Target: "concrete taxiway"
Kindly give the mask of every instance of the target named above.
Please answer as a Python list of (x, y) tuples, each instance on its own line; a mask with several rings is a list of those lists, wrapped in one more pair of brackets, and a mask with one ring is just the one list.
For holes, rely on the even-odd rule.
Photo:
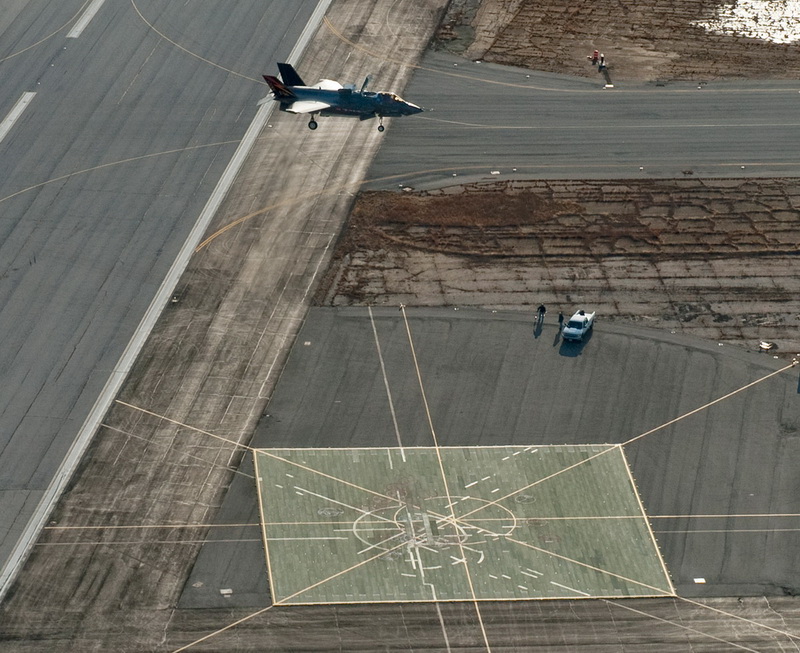
[[(599, 324), (583, 344), (562, 341), (553, 316), (537, 329), (533, 315), (447, 308), (406, 309), (409, 329), (397, 308), (315, 308), (310, 311), (251, 446), (262, 448), (433, 446), (428, 410), (440, 446), (532, 445), (622, 443), (677, 591), (683, 596), (783, 595), (785, 588), (800, 588), (793, 552), (798, 546), (797, 516), (800, 510), (793, 470), (798, 451), (797, 426), (800, 422), (796, 367), (695, 413), (688, 414), (787, 365), (770, 357), (649, 329)], [(237, 475), (181, 598), (181, 607), (259, 606), (269, 603), (264, 555), (255, 526), (229, 528), (226, 524), (253, 524), (259, 520), (254, 481)], [(420, 386), (414, 362), (415, 354), (423, 382)], [(249, 457), (241, 470), (253, 473)], [(220, 595), (220, 588), (232, 589), (233, 595)]]
[(404, 94), (428, 110), (388, 137), (370, 172), (370, 188), (395, 188), (406, 185), (421, 189), (451, 184), (482, 178), (572, 179), (772, 176), (797, 176), (800, 166), (797, 153), (800, 142), (796, 106), (800, 86), (796, 81), (744, 82), (716, 82), (701, 86), (686, 84), (619, 84), (608, 90), (596, 81), (475, 62), (443, 53), (427, 53)]

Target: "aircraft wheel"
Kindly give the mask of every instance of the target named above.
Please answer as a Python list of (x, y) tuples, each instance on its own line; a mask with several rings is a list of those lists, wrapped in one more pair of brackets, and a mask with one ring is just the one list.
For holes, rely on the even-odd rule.
[(383, 132), (385, 129), (386, 128), (382, 125), (379, 125), (377, 129), (378, 129), (379, 132)]
[(312, 120), (308, 123), (308, 127), (312, 130), (314, 130), (318, 127), (318, 123), (316, 121)]

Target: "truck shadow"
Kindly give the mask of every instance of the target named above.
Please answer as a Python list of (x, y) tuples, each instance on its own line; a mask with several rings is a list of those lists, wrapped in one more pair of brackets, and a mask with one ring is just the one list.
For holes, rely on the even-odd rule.
[(567, 357), (576, 357), (581, 355), (585, 347), (592, 338), (594, 331), (593, 327), (583, 338), (580, 342), (562, 340), (559, 350), (559, 355)]

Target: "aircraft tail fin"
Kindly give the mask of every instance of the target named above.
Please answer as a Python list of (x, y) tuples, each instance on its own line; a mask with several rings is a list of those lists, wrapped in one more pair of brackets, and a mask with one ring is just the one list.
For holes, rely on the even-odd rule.
[(263, 75), (264, 79), (269, 86), (275, 99), (284, 101), (289, 100), (296, 99), (296, 95), (280, 80), (278, 78), (273, 76)]
[(284, 84), (288, 86), (306, 86), (302, 79), (290, 63), (278, 63), (277, 65)]

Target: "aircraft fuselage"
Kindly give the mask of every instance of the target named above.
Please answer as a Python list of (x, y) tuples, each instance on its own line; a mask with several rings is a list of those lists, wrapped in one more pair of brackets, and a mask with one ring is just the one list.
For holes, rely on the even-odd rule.
[(291, 105), (297, 101), (321, 102), (331, 105), (315, 113), (325, 116), (330, 115), (361, 116), (363, 120), (374, 117), (394, 117), (411, 115), (421, 112), (422, 108), (403, 100), (393, 93), (358, 91), (348, 88), (341, 88), (333, 90), (296, 86), (291, 89), (297, 98), (291, 102), (281, 101), (281, 110), (291, 110)]

